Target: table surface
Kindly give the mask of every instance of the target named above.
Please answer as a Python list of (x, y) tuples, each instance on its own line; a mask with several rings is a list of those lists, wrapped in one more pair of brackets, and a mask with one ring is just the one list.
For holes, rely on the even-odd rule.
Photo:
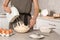
[(33, 34), (34, 33), (41, 33), (38, 31), (31, 31), (31, 32), (20, 34), (22, 33), (18, 33), (14, 32), (14, 35), (13, 35), (9, 37), (1, 37), (0, 35), (0, 39), (3, 40), (60, 40), (60, 35), (56, 34), (58, 33), (53, 32), (48, 35), (45, 35), (45, 38), (41, 39), (34, 39), (29, 37), (29, 35)]

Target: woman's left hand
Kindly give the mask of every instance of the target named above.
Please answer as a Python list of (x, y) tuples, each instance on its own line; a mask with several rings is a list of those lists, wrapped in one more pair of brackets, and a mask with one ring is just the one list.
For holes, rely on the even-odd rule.
[(31, 29), (33, 27), (36, 22), (36, 21), (37, 20), (32, 18), (30, 21), (30, 25), (29, 25)]

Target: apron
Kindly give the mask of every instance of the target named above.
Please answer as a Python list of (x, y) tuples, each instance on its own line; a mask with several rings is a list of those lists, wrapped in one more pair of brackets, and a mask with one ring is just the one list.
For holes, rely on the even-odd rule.
[(31, 12), (32, 4), (32, 0), (11, 0), (11, 7), (13, 5), (17, 8), (20, 13), (30, 13)]
[[(20, 16), (12, 23), (10, 23), (10, 28), (12, 28), (14, 24), (14, 28), (15, 27), (17, 22), (21, 21), (26, 25), (30, 25), (29, 24), (31, 17), (31, 13), (30, 15), (32, 4), (32, 0), (11, 0), (11, 5), (14, 5), (18, 10), (20, 14)], [(19, 19), (20, 19), (21, 20), (19, 20)], [(17, 20), (18, 20), (18, 21), (17, 21)]]

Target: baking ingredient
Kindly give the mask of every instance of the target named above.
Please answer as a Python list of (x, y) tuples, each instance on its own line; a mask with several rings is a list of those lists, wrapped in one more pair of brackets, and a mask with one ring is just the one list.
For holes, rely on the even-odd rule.
[(13, 29), (18, 32), (23, 33), (27, 32), (30, 28), (27, 26), (23, 24), (19, 26), (17, 26)]

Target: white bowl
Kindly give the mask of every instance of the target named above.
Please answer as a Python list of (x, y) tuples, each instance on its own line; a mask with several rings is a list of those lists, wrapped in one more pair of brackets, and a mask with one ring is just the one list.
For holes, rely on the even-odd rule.
[(47, 16), (48, 14), (48, 10), (47, 9), (43, 9), (41, 12), (42, 17), (43, 16)]
[(52, 30), (46, 27), (40, 27), (40, 31), (44, 33), (50, 33), (51, 31)]

